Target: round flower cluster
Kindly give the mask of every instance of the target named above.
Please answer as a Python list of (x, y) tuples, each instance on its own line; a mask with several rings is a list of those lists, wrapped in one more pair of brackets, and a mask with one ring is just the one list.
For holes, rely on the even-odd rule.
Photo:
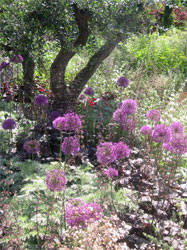
[(48, 101), (47, 97), (41, 94), (39, 94), (39, 95), (35, 97), (34, 102), (36, 105), (40, 105), (45, 106), (48, 102)]
[(172, 135), (180, 134), (184, 134), (184, 128), (182, 124), (178, 122), (173, 122), (170, 126), (170, 127), (172, 131)]
[(84, 92), (84, 94), (91, 96), (94, 96), (94, 89), (90, 87), (87, 87)]
[(68, 224), (72, 227), (78, 228), (83, 228), (87, 227), (87, 225), (95, 222), (96, 221), (100, 220), (103, 215), (103, 211), (100, 205), (94, 202), (95, 203), (87, 203), (84, 201), (80, 199), (73, 199), (69, 201), (66, 206), (66, 220)]
[(171, 152), (175, 154), (179, 154), (181, 155), (187, 153), (187, 136), (182, 134), (175, 134), (172, 138), (170, 142), (166, 143), (165, 143), (162, 145), (165, 150), (166, 148), (166, 150)]
[(105, 173), (106, 176), (111, 179), (114, 177), (118, 176), (118, 171), (117, 170), (113, 168), (110, 168), (106, 170)]
[(126, 100), (122, 102), (121, 109), (123, 109), (126, 114), (132, 114), (136, 112), (136, 110), (137, 106), (138, 106), (136, 101), (132, 99), (126, 99)]
[(117, 161), (118, 160), (122, 159), (128, 157), (129, 157), (130, 153), (130, 149), (128, 147), (125, 143), (121, 141), (122, 142), (114, 143), (114, 149)]
[(53, 192), (56, 191), (62, 191), (64, 189), (67, 182), (66, 179), (65, 174), (62, 170), (58, 169), (54, 169), (50, 171), (47, 175), (46, 180), (46, 184), (48, 189)]
[(148, 136), (152, 134), (152, 130), (151, 127), (146, 125), (147, 126), (143, 126), (140, 130), (140, 133), (145, 136)]
[(50, 120), (53, 121), (57, 118), (60, 117), (60, 113), (58, 111), (54, 111), (52, 112), (51, 112), (50, 116)]
[(98, 162), (100, 162), (102, 164), (109, 164), (115, 161), (116, 159), (116, 153), (114, 149), (115, 149), (115, 148), (112, 142), (102, 142), (104, 143), (100, 143), (97, 147), (97, 151), (96, 154)]
[(127, 118), (127, 114), (125, 113), (123, 109), (119, 108), (113, 113), (113, 119), (115, 122), (119, 122), (120, 124), (124, 124)]
[(129, 80), (125, 77), (124, 76), (120, 77), (117, 81), (117, 86), (119, 86), (125, 88), (129, 85)]
[(66, 137), (63, 142), (62, 145), (62, 152), (66, 155), (74, 155), (78, 153), (80, 149), (80, 146), (79, 141), (76, 137), (72, 137), (72, 136), (70, 137)]
[(171, 128), (163, 124), (158, 124), (160, 125), (156, 125), (152, 133), (152, 140), (156, 142), (165, 143), (166, 143), (170, 142), (172, 134)]
[(31, 154), (35, 154), (39, 152), (40, 150), (40, 143), (36, 140), (29, 140), (25, 142), (23, 146), (23, 147), (27, 153)]
[(122, 130), (127, 131), (133, 131), (135, 129), (136, 125), (135, 120), (133, 119), (127, 119), (123, 125), (122, 123)]
[(64, 117), (57, 117), (54, 121), (53, 119), (53, 123), (52, 123), (54, 128), (58, 130), (62, 131), (64, 127)]
[(157, 110), (151, 110), (146, 113), (146, 117), (150, 120), (157, 122), (160, 120), (160, 112)]
[(11, 130), (15, 128), (16, 126), (16, 122), (12, 119), (10, 118), (6, 120), (2, 123), (2, 128), (6, 130)]

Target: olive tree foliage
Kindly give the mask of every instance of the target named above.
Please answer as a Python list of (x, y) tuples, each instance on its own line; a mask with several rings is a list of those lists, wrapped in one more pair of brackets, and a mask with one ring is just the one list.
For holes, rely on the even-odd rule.
[[(34, 70), (36, 62), (42, 63), (42, 56), (48, 51), (45, 51), (45, 43), (49, 40), (56, 45), (58, 52), (50, 68), (50, 84), (55, 100), (55, 105), (61, 105), (65, 108), (69, 105), (74, 103), (81, 92), (85, 85), (95, 72), (104, 59), (108, 57), (117, 44), (122, 40), (124, 41), (130, 34), (141, 32), (146, 29), (147, 23), (145, 14), (148, 5), (154, 3), (154, 1), (148, 0), (55, 0), (1, 0), (0, 7), (0, 48), (5, 51), (7, 55), (16, 54), (21, 54), (24, 60), (22, 64), (23, 68), (24, 82), (24, 89), (28, 99), (32, 94), (32, 89), (34, 85)], [(88, 45), (93, 48), (87, 64), (75, 77), (70, 83), (66, 81), (65, 76), (66, 69), (69, 62), (75, 54), (80, 52)], [(98, 38), (102, 39), (102, 45), (98, 47), (96, 42)]]

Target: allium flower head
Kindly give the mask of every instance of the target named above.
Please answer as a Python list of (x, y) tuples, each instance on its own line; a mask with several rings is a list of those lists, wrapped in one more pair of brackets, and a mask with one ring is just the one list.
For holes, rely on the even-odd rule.
[(152, 130), (150, 126), (146, 125), (147, 126), (143, 126), (140, 130), (140, 133), (145, 136), (148, 136), (152, 134)]
[(50, 120), (53, 121), (57, 118), (60, 117), (60, 113), (58, 111), (54, 111), (52, 112), (51, 112), (50, 116)]
[(121, 87), (126, 88), (129, 84), (129, 80), (125, 77), (124, 76), (120, 77), (117, 81), (117, 85)]
[(5, 62), (2, 62), (0, 65), (0, 71), (7, 67), (9, 64)]
[(184, 128), (182, 124), (178, 122), (173, 122), (170, 126), (172, 131), (172, 135), (179, 134), (184, 134)]
[(29, 140), (25, 142), (23, 146), (23, 147), (27, 153), (31, 154), (35, 154), (39, 152), (40, 150), (40, 143), (36, 140)]
[(79, 229), (79, 228), (83, 228), (87, 227), (87, 225), (101, 219), (102, 215), (103, 215), (103, 211), (100, 205), (96, 203), (87, 203), (84, 201), (80, 199), (73, 199), (69, 201), (68, 202), (66, 206), (66, 220), (68, 224), (72, 227)]
[(6, 130), (11, 130), (15, 128), (16, 126), (16, 122), (12, 119), (10, 118), (6, 120), (2, 123), (2, 128)]
[(171, 128), (163, 124), (158, 124), (160, 125), (156, 125), (152, 133), (152, 140), (156, 142), (164, 143), (168, 143), (171, 139), (172, 134), (171, 129)]
[(87, 87), (84, 92), (84, 94), (91, 96), (94, 96), (94, 89), (90, 87)]
[(66, 137), (63, 142), (62, 145), (62, 152), (66, 155), (73, 155), (77, 154), (80, 150), (80, 146), (79, 141), (76, 137), (72, 137), (72, 136), (70, 137)]
[(24, 62), (23, 61), (23, 57), (20, 55), (14, 55), (13, 58), (10, 59), (10, 62), (12, 62), (16, 64)]
[(128, 147), (125, 143), (121, 141), (122, 142), (114, 143), (114, 149), (117, 161), (118, 160), (126, 158), (124, 157), (129, 157), (130, 153), (130, 149)]
[(102, 164), (108, 164), (113, 162), (117, 159), (116, 158), (115, 148), (112, 142), (103, 142), (105, 143), (101, 143), (97, 146), (97, 150), (96, 154), (98, 162), (100, 162)]
[(110, 168), (106, 170), (105, 173), (106, 176), (111, 179), (114, 177), (118, 176), (118, 171), (117, 170), (113, 168)]
[(165, 143), (161, 146), (168, 151), (173, 152), (171, 153), (178, 154), (182, 155), (186, 153), (187, 153), (187, 136), (182, 134), (175, 134), (174, 136), (173, 134), (171, 141), (167, 143)]
[(64, 130), (65, 122), (65, 121), (64, 117), (60, 117), (60, 116), (56, 118), (53, 122), (54, 123), (52, 123), (54, 128), (61, 131)]
[(123, 101), (121, 108), (122, 109), (123, 109), (126, 114), (132, 114), (136, 112), (136, 110), (137, 106), (138, 106), (136, 101), (132, 99), (125, 99), (127, 100)]
[(48, 173), (46, 179), (46, 184), (48, 189), (53, 192), (56, 191), (62, 191), (64, 189), (67, 182), (66, 179), (65, 174), (62, 170), (58, 169), (54, 169)]
[(120, 124), (124, 124), (127, 118), (127, 114), (123, 111), (123, 109), (118, 108), (113, 114), (113, 119), (115, 122), (119, 122)]
[(150, 120), (157, 122), (160, 120), (160, 112), (157, 110), (151, 110), (146, 113), (146, 117)]
[(135, 129), (136, 125), (135, 120), (133, 119), (127, 119), (123, 125), (122, 126), (122, 130), (127, 131), (133, 131)]
[(81, 128), (82, 127), (82, 123), (80, 117), (76, 114), (72, 112), (68, 113), (67, 113), (63, 116), (64, 120), (64, 125), (63, 130), (70, 131), (75, 131)]
[(39, 94), (39, 95), (35, 97), (34, 102), (36, 105), (40, 105), (45, 106), (48, 102), (48, 100), (46, 96), (45, 95)]

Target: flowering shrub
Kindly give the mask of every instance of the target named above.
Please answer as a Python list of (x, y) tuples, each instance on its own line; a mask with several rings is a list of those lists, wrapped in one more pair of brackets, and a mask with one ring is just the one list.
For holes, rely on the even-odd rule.
[(54, 169), (48, 173), (46, 179), (46, 184), (48, 189), (53, 192), (56, 191), (62, 191), (64, 189), (67, 182), (65, 177), (65, 173), (62, 170), (58, 169)]

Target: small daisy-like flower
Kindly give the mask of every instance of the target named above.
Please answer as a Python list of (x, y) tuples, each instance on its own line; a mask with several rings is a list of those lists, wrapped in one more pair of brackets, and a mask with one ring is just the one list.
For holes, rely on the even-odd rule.
[(118, 171), (117, 170), (113, 168), (110, 168), (106, 170), (105, 173), (106, 176), (111, 179), (114, 177), (118, 176)]
[(115, 150), (115, 148), (112, 142), (103, 142), (105, 143), (101, 143), (97, 146), (97, 150), (96, 154), (98, 162), (100, 162), (102, 164), (108, 164), (114, 162), (116, 159), (116, 154), (114, 148)]
[(160, 125), (156, 125), (152, 133), (152, 140), (156, 142), (164, 143), (168, 143), (171, 139), (172, 134), (171, 129), (171, 128), (163, 124), (158, 124)]
[(46, 184), (48, 189), (53, 192), (56, 191), (62, 191), (64, 189), (67, 182), (66, 179), (65, 174), (62, 170), (58, 169), (54, 169), (48, 173), (46, 179)]
[(146, 117), (150, 120), (157, 122), (160, 120), (160, 112), (157, 110), (151, 110), (146, 113)]
[(125, 77), (124, 76), (120, 77), (117, 81), (117, 86), (119, 86), (125, 88), (129, 85), (129, 80)]
[(150, 126), (146, 125), (147, 126), (143, 126), (140, 130), (140, 133), (145, 136), (148, 136), (152, 134), (152, 130)]
[(47, 97), (41, 94), (39, 94), (39, 95), (35, 97), (34, 102), (36, 105), (40, 105), (45, 106), (48, 102), (48, 101)]
[(34, 154), (38, 153), (40, 150), (40, 143), (36, 140), (29, 140), (25, 142), (23, 146), (23, 147), (27, 153)]
[(123, 109), (126, 114), (132, 114), (136, 112), (136, 110), (137, 106), (138, 106), (136, 101), (132, 99), (125, 99), (127, 100), (123, 101), (121, 108), (122, 109)]
[(9, 118), (10, 119), (5, 120), (2, 125), (2, 128), (6, 130), (11, 130), (15, 128), (16, 127), (16, 123), (13, 119)]
[(62, 145), (62, 152), (66, 155), (73, 155), (77, 154), (80, 150), (80, 146), (79, 141), (76, 137), (72, 137), (72, 136), (70, 137), (66, 137), (63, 142)]
[(84, 92), (84, 94), (91, 96), (94, 96), (94, 89), (90, 87), (87, 87)]

